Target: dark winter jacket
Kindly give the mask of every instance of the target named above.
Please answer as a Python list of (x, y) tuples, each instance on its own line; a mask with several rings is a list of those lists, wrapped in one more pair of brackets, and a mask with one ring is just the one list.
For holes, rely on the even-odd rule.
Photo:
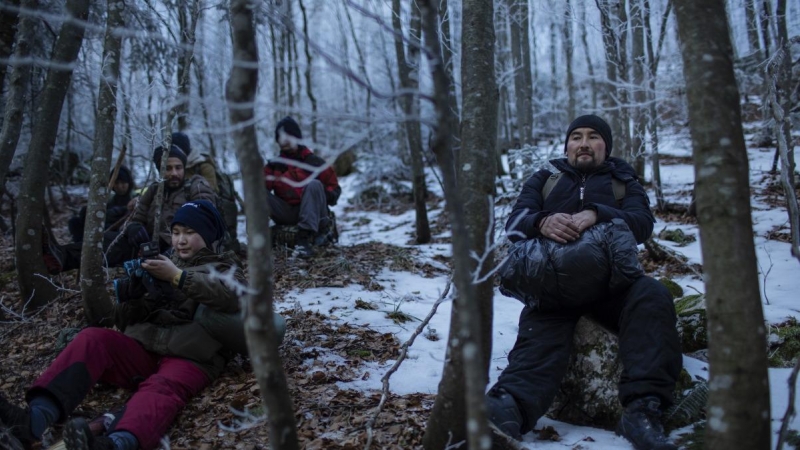
[[(165, 198), (162, 204), (159, 228), (162, 241), (170, 244), (171, 238), (169, 226), (178, 208), (189, 201), (205, 199), (216, 205), (218, 199), (212, 188), (204, 178), (198, 175), (187, 176), (182, 187), (172, 190), (164, 189)], [(158, 182), (152, 184), (146, 189), (137, 202), (131, 221), (145, 225), (148, 233), (152, 233), (156, 210), (156, 203), (155, 198), (158, 188)]]
[[(506, 225), (509, 238), (513, 242), (524, 239), (531, 239), (540, 236), (538, 225), (542, 219), (553, 213), (563, 213), (574, 214), (586, 209), (594, 209), (597, 213), (597, 223), (605, 223), (617, 218), (624, 220), (632, 232), (637, 243), (642, 243), (652, 235), (654, 219), (649, 207), (649, 200), (644, 189), (637, 179), (633, 168), (622, 159), (610, 157), (599, 170), (588, 174), (583, 174), (570, 165), (565, 157), (550, 161), (563, 175), (544, 201), (542, 197), (542, 188), (552, 173), (548, 170), (539, 170), (527, 180), (513, 208)], [(615, 199), (611, 180), (613, 176), (626, 184), (625, 196), (619, 205)], [(511, 231), (518, 231), (522, 236), (517, 235)]]
[(577, 241), (564, 244), (543, 237), (515, 242), (509, 251), (508, 258), (499, 271), (502, 294), (516, 298), (535, 310), (545, 311), (578, 308), (607, 299), (610, 294), (618, 293), (628, 288), (635, 280), (644, 274), (637, 258), (637, 245), (627, 225), (623, 220), (615, 218), (610, 222), (595, 225), (584, 231)]
[(213, 313), (224, 315), (238, 313), (240, 309), (237, 293), (233, 288), (219, 278), (211, 275), (212, 269), (222, 274), (235, 267), (233, 276), (240, 285), (247, 286), (240, 262), (233, 252), (218, 254), (205, 247), (189, 261), (185, 261), (173, 254), (169, 257), (177, 267), (186, 273), (180, 286), (158, 281), (162, 294), (159, 298), (151, 298), (149, 294), (143, 297), (117, 304), (115, 308), (116, 326), (127, 335), (141, 343), (146, 350), (159, 354), (190, 359), (212, 379), (219, 375), (229, 357), (235, 352), (242, 352), (237, 348), (226, 348), (226, 335), (242, 334), (241, 321), (228, 321), (224, 322), (237, 329), (218, 330), (205, 322), (213, 319)]
[[(265, 185), (268, 192), (274, 191), (275, 195), (290, 205), (300, 205), (305, 186), (296, 187), (283, 180), (289, 180), (295, 183), (301, 182), (309, 177), (313, 172), (293, 165), (270, 161), (264, 166)], [(332, 167), (328, 167), (315, 177), (324, 185), (327, 203), (330, 207), (336, 204), (341, 193), (336, 175)], [(311, 166), (320, 167), (324, 165), (325, 161), (316, 155), (309, 149), (300, 145), (296, 156), (282, 151), (280, 155), (283, 158), (296, 160)]]

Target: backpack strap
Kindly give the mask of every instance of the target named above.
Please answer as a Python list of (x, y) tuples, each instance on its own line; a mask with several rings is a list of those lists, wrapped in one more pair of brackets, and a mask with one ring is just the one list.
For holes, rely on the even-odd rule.
[(612, 176), (612, 188), (615, 199), (620, 207), (626, 194), (626, 183)]
[(563, 172), (557, 172), (550, 175), (550, 176), (546, 181), (542, 189), (542, 195), (543, 201), (546, 200), (549, 195), (557, 183), (563, 175)]

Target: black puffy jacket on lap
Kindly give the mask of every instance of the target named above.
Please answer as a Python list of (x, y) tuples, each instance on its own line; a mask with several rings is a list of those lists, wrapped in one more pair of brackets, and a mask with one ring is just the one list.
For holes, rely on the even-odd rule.
[[(537, 226), (540, 220), (553, 213), (563, 213), (574, 214), (586, 209), (594, 209), (597, 213), (597, 224), (606, 223), (615, 218), (621, 219), (627, 224), (639, 244), (651, 237), (654, 225), (654, 217), (649, 207), (649, 200), (643, 187), (639, 182), (632, 167), (622, 159), (611, 157), (596, 171), (588, 174), (583, 174), (570, 165), (566, 158), (551, 160), (551, 164), (564, 174), (553, 188), (545, 201), (542, 197), (542, 189), (552, 172), (545, 170), (537, 171), (526, 181), (507, 222), (506, 229), (509, 238), (512, 242), (541, 236)], [(612, 176), (626, 184), (625, 196), (620, 204), (615, 200), (612, 184)], [(579, 197), (583, 186), (584, 198)]]
[(501, 285), (500, 289), (503, 294), (517, 299), (535, 310), (550, 311), (579, 308), (602, 300), (613, 294), (621, 292), (631, 286), (633, 282), (644, 274), (637, 257), (637, 245), (626, 223), (620, 219), (614, 219), (609, 223), (597, 224), (584, 231), (578, 240), (564, 244), (543, 237), (515, 242), (509, 251), (507, 260), (499, 270)]

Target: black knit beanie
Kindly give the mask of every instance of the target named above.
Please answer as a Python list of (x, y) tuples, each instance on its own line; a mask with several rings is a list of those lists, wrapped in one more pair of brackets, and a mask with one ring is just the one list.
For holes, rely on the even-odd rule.
[(176, 224), (183, 225), (192, 229), (198, 233), (203, 239), (207, 247), (223, 237), (225, 229), (225, 224), (219, 212), (209, 200), (195, 200), (184, 204), (177, 210), (170, 225), (170, 229)]
[[(176, 145), (172, 145), (169, 153), (168, 158), (173, 157), (177, 158), (182, 161), (185, 168), (187, 161), (187, 157), (186, 153), (181, 150), (181, 148)], [(159, 145), (154, 151), (153, 157), (153, 161), (156, 165), (156, 166), (160, 167), (161, 163), (161, 159), (163, 152), (163, 147)]]
[[(118, 182), (123, 182), (131, 184), (132, 182), (132, 178), (130, 170), (126, 166), (122, 165), (119, 169), (116, 180)], [(109, 175), (109, 181), (113, 176), (114, 170), (112, 169)]]
[(302, 133), (298, 124), (291, 116), (286, 116), (278, 122), (275, 131), (275, 141), (278, 142), (279, 138), (279, 133), (281, 129), (288, 134), (297, 138), (298, 139), (302, 139)]
[(172, 144), (177, 146), (188, 156), (192, 151), (189, 137), (185, 134), (181, 132), (173, 132), (172, 135)]
[[(566, 135), (566, 141), (568, 141), (570, 135), (575, 129), (584, 127), (593, 129), (600, 134), (606, 145), (606, 158), (611, 155), (613, 142), (611, 128), (603, 119), (595, 115), (583, 115), (572, 121), (568, 128)], [(565, 142), (565, 154), (567, 150), (567, 142)]]

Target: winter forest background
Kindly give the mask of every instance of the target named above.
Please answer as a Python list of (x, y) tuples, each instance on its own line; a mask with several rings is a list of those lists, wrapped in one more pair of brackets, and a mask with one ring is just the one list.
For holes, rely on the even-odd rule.
[[(787, 428), (776, 438), (782, 415), (767, 422), (767, 355), (759, 351), (777, 340), (763, 330), (762, 303), (783, 309), (766, 311), (767, 324), (786, 326), (781, 343), (798, 334), (790, 293), (772, 304), (759, 293), (771, 269), (796, 279), (798, 251), (797, 188), (793, 151), (800, 125), (800, 2), (789, 0), (592, 0), (418, 0), (120, 1), (0, 0), (0, 79), (3, 126), (0, 141), (0, 223), (4, 236), (2, 339), (22, 339), (30, 349), (15, 374), (0, 372), (0, 388), (20, 392), (36, 373), (23, 373), (52, 359), (52, 354), (35, 350), (52, 324), (36, 308), (55, 304), (73, 327), (98, 322), (106, 305), (87, 280), (99, 275), (101, 290), (110, 274), (86, 264), (79, 280), (41, 277), (42, 224), (62, 237), (65, 218), (86, 201), (105, 206), (107, 173), (121, 155), (141, 188), (159, 177), (151, 153), (175, 130), (190, 135), (193, 151), (208, 152), (225, 172), (234, 174), (246, 213), (240, 217), (240, 235), (251, 245), (267, 228), (257, 194), (262, 160), (277, 155), (273, 126), (287, 114), (298, 120), (308, 146), (334, 165), (346, 189), (337, 211), (346, 223), (340, 249), (309, 266), (276, 251), (248, 252), (249, 276), (256, 293), (246, 295), (247, 315), (263, 317), (290, 298), (310, 309), (311, 288), (342, 287), (329, 273), (361, 270), (362, 259), (372, 258), (374, 277), (404, 261), (416, 272), (431, 271), (454, 285), (452, 317), (436, 326), (452, 333), (425, 363), (445, 368), (424, 398), (381, 392), (381, 385), (366, 386), (364, 396), (327, 398), (328, 408), (357, 408), (361, 414), (351, 434), (325, 434), (305, 399), (295, 375), (311, 371), (289, 349), (308, 356), (309, 347), (297, 344), (310, 330), (289, 324), (294, 341), (279, 352), (267, 328), (248, 328), (251, 351), (276, 364), (241, 364), (212, 389), (213, 402), (224, 402), (230, 385), (264, 400), (271, 437), (292, 429), (290, 442), (273, 448), (449, 447), (463, 440), (476, 449), (487, 431), (483, 419), (481, 393), (516, 331), (504, 329), (505, 339), (492, 334), (493, 268), (506, 252), (503, 225), (511, 203), (528, 175), (562, 153), (565, 127), (577, 115), (596, 112), (613, 126), (615, 155), (631, 162), (646, 185), (659, 220), (685, 231), (715, 230), (683, 256), (660, 235), (642, 249), (649, 274), (685, 270), (676, 283), (707, 295), (708, 323), (719, 325), (718, 340), (735, 358), (707, 343), (711, 377), (699, 409), (729, 413), (731, 429), (707, 427), (705, 448), (767, 448), (798, 435)], [(770, 195), (765, 208), (780, 217), (767, 240), (781, 243), (786, 266), (753, 254), (749, 196), (716, 188), (736, 179), (747, 193)], [(174, 448), (237, 445), (219, 436), (213, 418), (172, 438)], [(721, 172), (695, 184), (691, 164), (713, 163), (724, 161)], [(423, 286), (412, 295), (437, 297), (444, 287), (408, 277), (392, 283)], [(571, 448), (616, 448), (627, 443), (600, 436)], [(338, 321), (294, 310), (294, 320), (326, 327)], [(370, 415), (383, 406), (397, 416), (397, 430)], [(385, 372), (403, 348), (387, 344), (393, 349), (371, 370)], [(255, 431), (239, 440), (260, 449), (267, 432)], [(715, 203), (747, 214), (743, 221), (723, 210), (707, 213)], [(762, 175), (741, 172), (748, 154)], [(790, 355), (770, 367), (793, 367), (797, 355)], [(286, 376), (298, 411), (296, 424), (286, 386)], [(207, 396), (186, 415), (200, 414), (209, 401)], [(427, 312), (415, 309), (412, 331)], [(494, 438), (496, 449), (516, 446)], [(395, 339), (417, 337), (405, 328)], [(368, 298), (365, 292), (348, 290), (346, 295)]]

